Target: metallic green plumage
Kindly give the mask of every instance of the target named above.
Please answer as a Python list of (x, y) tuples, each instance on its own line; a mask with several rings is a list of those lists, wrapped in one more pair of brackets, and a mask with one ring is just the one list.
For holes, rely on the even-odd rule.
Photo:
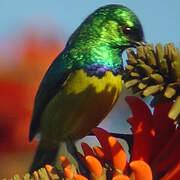
[[(136, 42), (143, 41), (144, 39), (142, 28), (140, 23), (138, 19), (134, 13), (127, 8), (123, 6), (119, 5), (108, 5), (97, 10), (86, 19), (72, 35), (69, 40), (65, 49), (65, 53), (62, 58), (71, 58), (73, 65), (75, 60), (77, 65), (85, 66), (92, 63), (102, 63), (105, 65), (112, 66), (110, 67), (115, 68), (121, 64), (122, 64), (122, 59), (121, 61), (120, 53), (126, 48), (133, 45)], [(133, 28), (126, 34), (125, 35), (126, 28)]]
[[(115, 76), (120, 72), (118, 71), (122, 66), (122, 60), (121, 55), (122, 51), (128, 47), (134, 47), (140, 44), (144, 40), (144, 36), (141, 24), (136, 16), (132, 11), (125, 7), (120, 5), (109, 5), (100, 8), (90, 15), (78, 28), (72, 35), (67, 43), (66, 47), (59, 55), (52, 64), (45, 75), (41, 83), (38, 91), (36, 97), (34, 107), (33, 115), (31, 124), (30, 133), (29, 139), (32, 140), (39, 131), (43, 137), (43, 133), (40, 128), (43, 121), (41, 118), (44, 111), (48, 112), (48, 109), (46, 108), (53, 100), (57, 101), (57, 102), (62, 100), (57, 97), (58, 93), (62, 90), (64, 82), (68, 80), (69, 75), (77, 70), (82, 69), (87, 73), (87, 76), (97, 76), (100, 80), (103, 76), (104, 71), (111, 71)], [(64, 117), (59, 117), (62, 122)], [(71, 109), (69, 109), (69, 113), (71, 113)], [(32, 167), (33, 170), (37, 167)], [(51, 119), (52, 123), (53, 123), (53, 118)], [(42, 164), (47, 162), (43, 161)], [(77, 86), (74, 83), (73, 86)], [(73, 123), (76, 123), (75, 119)], [(68, 105), (71, 107), (71, 104)]]

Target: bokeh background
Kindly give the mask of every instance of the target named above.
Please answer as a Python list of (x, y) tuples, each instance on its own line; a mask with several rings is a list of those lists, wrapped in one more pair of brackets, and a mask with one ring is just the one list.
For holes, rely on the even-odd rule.
[[(134, 11), (142, 22), (147, 42), (155, 44), (159, 42), (163, 44), (165, 43), (172, 42), (179, 48), (180, 42), (180, 25), (179, 21), (180, 13), (179, 9), (180, 5), (180, 0), (175, 0), (171, 1), (153, 0), (149, 1), (139, 0), (134, 1), (130, 0), (111, 0), (107, 1), (87, 0), (37, 0), (26, 1), (20, 0), (0, 0), (0, 178), (5, 177), (10, 178), (13, 174), (18, 173), (22, 175), (27, 171), (37, 144), (35, 141), (31, 143), (28, 142), (28, 135), (34, 97), (41, 79), (46, 70), (52, 61), (64, 47), (67, 40), (72, 33), (87, 16), (99, 7), (108, 4), (122, 4), (128, 7)], [(124, 101), (124, 96), (130, 93), (125, 90), (120, 98), (116, 106), (110, 114), (100, 126), (114, 132), (129, 133), (129, 127), (125, 121), (129, 115), (129, 111)], [(124, 59), (126, 59), (124, 54)]]

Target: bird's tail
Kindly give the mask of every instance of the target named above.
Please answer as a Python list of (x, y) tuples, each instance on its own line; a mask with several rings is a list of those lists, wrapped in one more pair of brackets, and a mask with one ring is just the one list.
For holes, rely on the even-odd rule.
[(37, 149), (36, 153), (34, 157), (33, 162), (30, 168), (30, 171), (28, 171), (32, 174), (34, 171), (39, 169), (43, 167), (47, 164), (51, 164), (52, 166), (53, 162), (54, 164), (58, 153), (59, 148), (59, 144), (55, 146), (48, 147), (48, 148), (43, 146), (41, 140), (40, 142)]

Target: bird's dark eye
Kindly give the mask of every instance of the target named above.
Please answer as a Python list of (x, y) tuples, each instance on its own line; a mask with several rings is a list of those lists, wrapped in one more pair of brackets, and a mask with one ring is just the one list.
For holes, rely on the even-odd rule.
[(133, 32), (131, 28), (132, 27), (124, 27), (123, 29), (123, 33), (127, 35), (131, 35)]
[(144, 35), (141, 27), (138, 28), (125, 26), (126, 27), (122, 27), (124, 28), (122, 29), (124, 34), (130, 38), (131, 39), (138, 41), (142, 41), (144, 37)]

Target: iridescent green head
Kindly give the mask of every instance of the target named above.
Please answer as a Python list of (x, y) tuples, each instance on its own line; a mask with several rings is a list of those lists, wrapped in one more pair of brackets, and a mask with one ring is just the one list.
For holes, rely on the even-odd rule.
[(75, 60), (76, 64), (81, 67), (95, 63), (105, 65), (114, 69), (122, 65), (122, 60), (121, 55), (124, 49), (130, 47), (134, 47), (141, 44), (144, 40), (144, 35), (142, 27), (140, 22), (135, 14), (128, 8), (121, 5), (108, 5), (98, 9), (88, 17), (84, 21), (72, 35), (68, 42), (64, 52), (66, 52), (71, 60)]
[(98, 9), (87, 18), (85, 20), (75, 32), (72, 36), (69, 41), (69, 45), (74, 43), (78, 40), (83, 40), (84, 44), (89, 41), (90, 41), (96, 44), (97, 38), (100, 42), (105, 43), (106, 43), (111, 46), (120, 47), (123, 49), (127, 47), (131, 47), (139, 44), (139, 42), (143, 42), (144, 40), (144, 35), (142, 27), (140, 22), (136, 15), (129, 9), (127, 7), (120, 5), (108, 5)]

